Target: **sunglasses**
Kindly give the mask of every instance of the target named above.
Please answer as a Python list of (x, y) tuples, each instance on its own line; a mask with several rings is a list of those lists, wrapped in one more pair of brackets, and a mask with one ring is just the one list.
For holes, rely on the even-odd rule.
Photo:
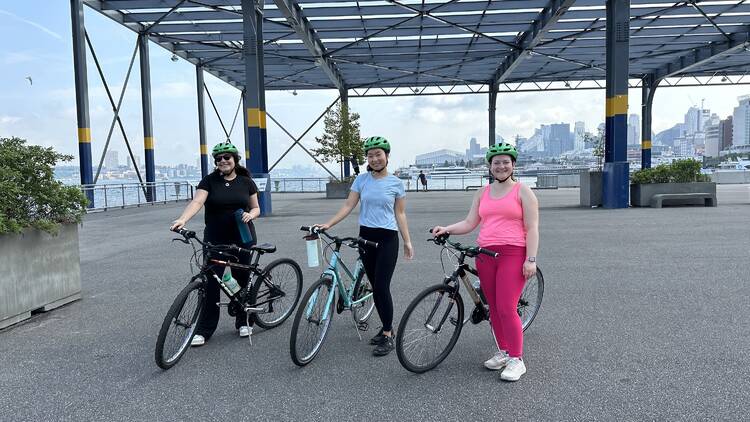
[(222, 155), (219, 155), (215, 156), (215, 162), (217, 163), (223, 160), (225, 161), (229, 161), (234, 157), (230, 154), (226, 154)]

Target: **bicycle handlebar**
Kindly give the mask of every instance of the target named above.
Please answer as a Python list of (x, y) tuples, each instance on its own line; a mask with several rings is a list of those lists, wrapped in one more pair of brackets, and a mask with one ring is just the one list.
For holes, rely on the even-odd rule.
[[(481, 247), (475, 246), (464, 246), (457, 242), (453, 242), (449, 240), (450, 234), (446, 233), (426, 240), (442, 246), (447, 244), (452, 248), (457, 250), (471, 257), (481, 254), (487, 255), (496, 259), (500, 254), (490, 250)], [(432, 228), (428, 231), (432, 234)]]
[(345, 237), (343, 238), (331, 235), (324, 230), (319, 227), (309, 226), (303, 226), (299, 229), (302, 231), (305, 231), (312, 234), (322, 234), (335, 242), (340, 243), (348, 243), (350, 247), (354, 247), (351, 243), (355, 243), (360, 246), (365, 247), (369, 247), (378, 248), (378, 243), (367, 240), (360, 237)]
[(208, 242), (203, 242), (196, 236), (196, 232), (191, 230), (180, 228), (181, 229), (171, 230), (183, 236), (185, 240), (183, 241), (186, 243), (192, 239), (196, 241), (201, 245), (209, 249), (222, 250), (227, 250), (231, 252), (242, 253), (252, 253), (251, 249), (242, 248), (234, 245), (215, 245)]

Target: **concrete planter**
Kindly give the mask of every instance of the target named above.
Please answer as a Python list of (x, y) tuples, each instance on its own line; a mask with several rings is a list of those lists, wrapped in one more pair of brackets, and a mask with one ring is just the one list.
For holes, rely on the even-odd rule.
[(594, 207), (602, 205), (602, 181), (603, 171), (592, 171), (588, 172), (580, 173), (580, 207)]
[(0, 266), (3, 270), (3, 277), (0, 277), (0, 329), (29, 318), (32, 311), (47, 311), (81, 298), (81, 286), (78, 229), (77, 224), (68, 224), (61, 227), (57, 237), (34, 229), (29, 229), (20, 234), (0, 235)]
[[(630, 195), (631, 205), (635, 207), (646, 207), (650, 206), (651, 197), (657, 194), (674, 194), (697, 193), (710, 193), (716, 196), (716, 183), (712, 182), (696, 182), (692, 183), (666, 183), (644, 184), (630, 184)], [(705, 200), (699, 199), (680, 199), (673, 202), (676, 205), (703, 205)]]
[(351, 182), (335, 182), (328, 182), (326, 185), (326, 199), (346, 199), (349, 194), (351, 186)]

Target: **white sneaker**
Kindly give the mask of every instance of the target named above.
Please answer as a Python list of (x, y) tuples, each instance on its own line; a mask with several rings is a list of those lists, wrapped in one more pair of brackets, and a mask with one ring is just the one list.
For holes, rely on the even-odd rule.
[(251, 335), (252, 333), (252, 328), (254, 327), (248, 326), (241, 326), (239, 329), (239, 336), (242, 337), (247, 337)]
[(526, 368), (524, 363), (522, 359), (518, 358), (510, 358), (500, 376), (501, 379), (507, 381), (515, 381), (519, 380), (522, 375), (526, 373)]
[(195, 347), (204, 345), (205, 343), (205, 338), (201, 335), (194, 335), (191, 341), (191, 346)]
[(488, 360), (484, 362), (484, 366), (489, 370), (499, 370), (505, 367), (510, 359), (507, 352), (501, 350), (496, 353), (493, 357)]

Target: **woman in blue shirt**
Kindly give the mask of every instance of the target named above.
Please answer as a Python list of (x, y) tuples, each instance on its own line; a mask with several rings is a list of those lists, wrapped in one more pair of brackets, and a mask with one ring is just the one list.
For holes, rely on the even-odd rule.
[(387, 167), (389, 154), (391, 149), (388, 141), (384, 137), (375, 136), (366, 139), (364, 145), (368, 166), (368, 172), (359, 175), (352, 184), (351, 191), (346, 201), (339, 211), (327, 223), (316, 226), (326, 229), (332, 227), (344, 219), (361, 201), (359, 221), (360, 228), (359, 237), (378, 243), (378, 247), (361, 249), (361, 255), (366, 274), (372, 285), (375, 305), (382, 323), (382, 328), (376, 336), (369, 343), (377, 346), (372, 353), (376, 356), (385, 356), (394, 349), (393, 325), (393, 305), (390, 289), (390, 284), (397, 260), (399, 249), (398, 233), (400, 232), (404, 242), (404, 257), (411, 260), (414, 254), (409, 234), (405, 210), (405, 194), (403, 185), (400, 179), (388, 173)]

